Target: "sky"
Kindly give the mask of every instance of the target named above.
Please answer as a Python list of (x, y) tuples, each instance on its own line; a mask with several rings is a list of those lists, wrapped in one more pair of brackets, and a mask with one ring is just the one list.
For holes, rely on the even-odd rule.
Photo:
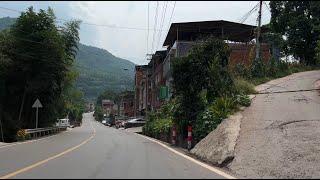
[[(0, 4), (0, 17), (19, 17), (19, 12), (6, 10), (1, 8), (7, 8), (21, 11), (25, 11), (28, 7), (33, 6), (36, 11), (50, 7), (54, 10), (57, 19), (70, 20), (78, 19), (83, 21), (80, 27), (80, 42), (84, 44), (101, 48), (107, 50), (116, 56), (129, 60), (136, 64), (147, 64), (148, 62), (146, 55), (154, 52), (163, 48), (162, 45), (171, 23), (180, 22), (220, 20), (224, 20), (238, 22), (259, 2), (255, 1), (175, 1), (141, 1), (55, 1), (21, 1), (17, 2), (11, 1), (2, 1)], [(266, 4), (262, 6), (262, 24), (269, 23), (271, 14)], [(257, 25), (257, 10), (246, 19), (245, 24)], [(164, 29), (159, 35), (159, 31), (153, 31), (153, 29)], [(120, 27), (128, 27), (132, 29), (118, 28)], [(171, 13), (172, 17), (170, 22)]]

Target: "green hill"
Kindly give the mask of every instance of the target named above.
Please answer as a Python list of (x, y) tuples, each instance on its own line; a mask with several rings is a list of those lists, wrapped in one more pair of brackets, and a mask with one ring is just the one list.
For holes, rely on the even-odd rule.
[[(126, 89), (133, 89), (134, 83), (134, 68), (135, 64), (127, 60), (120, 58), (116, 57), (106, 50), (91, 46), (88, 46), (80, 43), (78, 53), (76, 57), (75, 65), (79, 73), (79, 77), (76, 82), (76, 86), (85, 93), (85, 99), (90, 100), (94, 100), (100, 93), (106, 89), (110, 89), (118, 92), (122, 91)], [(0, 31), (4, 29), (8, 28), (15, 22), (15, 18), (5, 17), (0, 19)]]

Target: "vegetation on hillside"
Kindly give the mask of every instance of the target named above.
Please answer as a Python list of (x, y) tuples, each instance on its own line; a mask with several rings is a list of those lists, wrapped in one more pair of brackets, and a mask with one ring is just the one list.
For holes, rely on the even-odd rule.
[(5, 141), (14, 141), (18, 129), (35, 128), (35, 111), (31, 107), (35, 100), (39, 98), (43, 106), (39, 111), (39, 123), (38, 127), (44, 127), (53, 125), (57, 118), (64, 118), (69, 114), (71, 120), (81, 121), (81, 116), (84, 106), (81, 93), (74, 88), (73, 84), (77, 74), (72, 67), (77, 51), (77, 45), (79, 41), (79, 21), (73, 21), (67, 22), (61, 27), (55, 26), (55, 16), (53, 10), (49, 8), (47, 11), (41, 9), (37, 14), (31, 6), (25, 13), (24, 11), (10, 28), (0, 32), (0, 75), (1, 89), (0, 114), (3, 126)]
[[(89, 101), (95, 100), (105, 89), (111, 90), (116, 92), (120, 92), (126, 89), (133, 89), (134, 81), (134, 63), (124, 59), (116, 57), (107, 51), (99, 48), (85, 45), (78, 43), (78, 49), (77, 54), (75, 58), (75, 62), (73, 65), (79, 73), (79, 75), (76, 80), (76, 87), (81, 90), (84, 94), (84, 98)], [(3, 17), (5, 18), (0, 18), (0, 31), (6, 29), (13, 25), (17, 18)]]

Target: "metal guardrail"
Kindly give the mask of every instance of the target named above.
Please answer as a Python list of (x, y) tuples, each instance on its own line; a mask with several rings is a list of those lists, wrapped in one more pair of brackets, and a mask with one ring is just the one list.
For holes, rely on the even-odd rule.
[(68, 128), (66, 127), (49, 127), (47, 128), (28, 129), (25, 129), (25, 133), (28, 134), (30, 134), (31, 138), (34, 138), (43, 136), (53, 134), (60, 133), (58, 132), (64, 131)]

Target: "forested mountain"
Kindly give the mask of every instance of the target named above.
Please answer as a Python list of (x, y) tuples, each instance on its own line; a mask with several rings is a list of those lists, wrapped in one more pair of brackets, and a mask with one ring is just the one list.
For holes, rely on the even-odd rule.
[(117, 92), (127, 89), (132, 89), (134, 84), (134, 63), (127, 60), (116, 57), (110, 53), (106, 50), (86, 45), (80, 44), (78, 53), (76, 57), (76, 65), (80, 73), (79, 77), (76, 84), (85, 94), (85, 97), (90, 99), (95, 98), (105, 89), (109, 89), (113, 90)]
[[(79, 43), (79, 50), (76, 57), (75, 67), (76, 67), (79, 73), (79, 77), (76, 82), (77, 87), (84, 92), (85, 99), (90, 100), (94, 100), (102, 92), (106, 89), (113, 90), (117, 92), (128, 89), (132, 89), (134, 84), (134, 63), (124, 59), (116, 57), (106, 50), (91, 46), (89, 46)], [(16, 18), (5, 17), (0, 19), (0, 30), (8, 28), (14, 23)]]

